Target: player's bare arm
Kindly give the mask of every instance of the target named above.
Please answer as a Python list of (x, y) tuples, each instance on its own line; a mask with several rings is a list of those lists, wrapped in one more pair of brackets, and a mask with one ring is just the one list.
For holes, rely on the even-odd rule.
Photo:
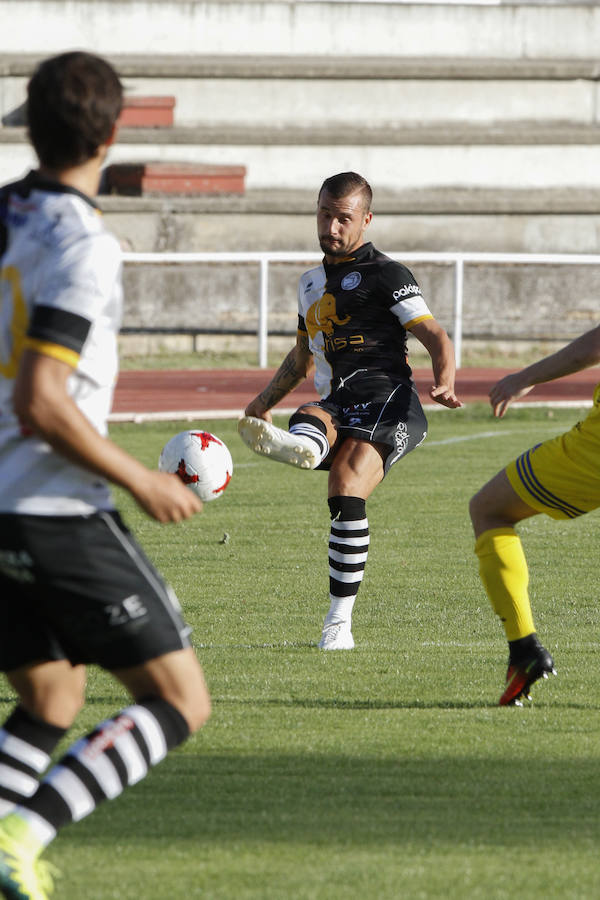
[(454, 389), (456, 366), (453, 346), (446, 332), (435, 319), (431, 318), (418, 323), (410, 327), (410, 331), (423, 345), (431, 357), (433, 373), (435, 382), (430, 391), (430, 397), (436, 402), (449, 408), (458, 408), (462, 406), (462, 402), (457, 398)]
[(152, 517), (162, 522), (181, 521), (200, 511), (202, 502), (174, 475), (150, 470), (107, 438), (100, 435), (79, 409), (68, 393), (67, 382), (72, 369), (67, 363), (28, 349), (23, 354), (14, 392), (14, 408), (21, 422), (43, 437), (55, 450), (73, 462), (127, 489), (143, 509)]
[(499, 380), (491, 389), (489, 394), (494, 416), (499, 418), (503, 417), (510, 403), (530, 392), (536, 385), (557, 379), (600, 363), (600, 325), (582, 335), (558, 351), (526, 367)]
[(268, 384), (246, 408), (245, 415), (259, 417), (271, 422), (270, 410), (281, 400), (309, 376), (314, 366), (313, 358), (309, 348), (307, 335), (299, 332), (297, 336), (296, 344), (288, 354)]

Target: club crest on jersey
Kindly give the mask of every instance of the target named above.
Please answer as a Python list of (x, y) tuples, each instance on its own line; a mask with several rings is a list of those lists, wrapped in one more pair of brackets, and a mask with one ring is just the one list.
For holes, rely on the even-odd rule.
[(341, 288), (344, 290), (353, 290), (361, 283), (362, 277), (360, 273), (355, 271), (348, 274), (342, 279), (341, 284)]
[(350, 321), (350, 316), (340, 318), (337, 313), (336, 308), (336, 297), (330, 293), (325, 293), (321, 298), (311, 305), (307, 312), (305, 320), (308, 332), (311, 339), (315, 337), (318, 332), (323, 332), (324, 335), (331, 335), (334, 329), (334, 325), (343, 325)]

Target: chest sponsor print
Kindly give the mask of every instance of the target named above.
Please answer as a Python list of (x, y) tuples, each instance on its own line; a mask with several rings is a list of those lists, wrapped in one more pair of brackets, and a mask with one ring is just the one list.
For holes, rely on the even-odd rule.
[(308, 332), (312, 340), (320, 331), (325, 335), (332, 335), (335, 325), (346, 325), (350, 320), (350, 316), (341, 317), (337, 314), (336, 303), (336, 299), (333, 294), (326, 292), (321, 298), (311, 305), (307, 312), (305, 320)]

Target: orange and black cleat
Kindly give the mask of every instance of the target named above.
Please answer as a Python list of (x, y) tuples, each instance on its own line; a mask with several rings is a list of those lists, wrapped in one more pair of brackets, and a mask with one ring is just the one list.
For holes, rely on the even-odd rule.
[(509, 661), (505, 689), (499, 701), (499, 705), (504, 706), (510, 705), (517, 706), (523, 706), (523, 700), (531, 700), (529, 690), (534, 683), (541, 678), (547, 679), (550, 674), (557, 675), (553, 660), (549, 652), (540, 644), (532, 650), (531, 654), (517, 662)]

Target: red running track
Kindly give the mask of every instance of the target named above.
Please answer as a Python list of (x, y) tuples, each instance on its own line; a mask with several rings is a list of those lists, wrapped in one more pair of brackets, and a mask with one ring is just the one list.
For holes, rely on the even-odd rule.
[[(112, 419), (117, 420), (152, 418), (180, 418), (173, 413), (181, 413), (183, 418), (215, 417), (232, 418), (242, 414), (244, 407), (265, 385), (274, 373), (273, 369), (229, 370), (173, 370), (127, 371), (121, 373), (116, 387)], [(526, 402), (549, 403), (569, 405), (590, 405), (594, 387), (600, 380), (598, 369), (588, 369), (559, 380), (538, 386), (525, 398)], [(488, 402), (488, 390), (499, 378), (514, 369), (496, 369), (464, 368), (457, 373), (456, 393), (464, 403)], [(295, 409), (305, 401), (317, 398), (311, 379), (300, 386), (275, 409), (283, 414)], [(420, 368), (412, 372), (423, 404), (429, 404), (428, 390), (432, 382), (430, 369)]]

